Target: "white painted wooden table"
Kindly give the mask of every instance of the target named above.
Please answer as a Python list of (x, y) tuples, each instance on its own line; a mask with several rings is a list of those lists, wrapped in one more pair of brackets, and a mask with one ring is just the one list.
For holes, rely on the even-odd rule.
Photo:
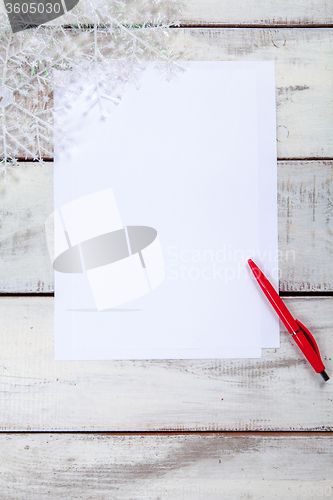
[[(52, 160), (42, 165), (21, 161), (21, 176), (0, 187), (1, 230), (0, 247), (0, 428), (0, 500), (81, 499), (236, 499), (333, 498), (333, 380), (325, 384), (310, 368), (282, 327), (280, 349), (264, 350), (262, 360), (59, 362), (53, 361), (53, 276), (47, 253), (43, 226), (46, 216), (52, 211), (53, 183)], [(333, 374), (333, 233), (332, 210), (333, 160), (332, 80), (333, 68), (332, 4), (325, 0), (279, 1), (265, 0), (189, 0), (182, 15), (182, 26), (176, 29), (173, 44), (186, 60), (276, 60), (278, 154), (279, 242), (282, 255), (280, 288), (288, 306), (313, 332), (320, 346), (328, 373)]]

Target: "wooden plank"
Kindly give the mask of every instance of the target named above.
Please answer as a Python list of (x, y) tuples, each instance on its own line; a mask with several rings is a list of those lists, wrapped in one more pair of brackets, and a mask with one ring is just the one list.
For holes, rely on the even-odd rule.
[(1, 217), (0, 260), (1, 292), (12, 293), (18, 292), (25, 293), (36, 292), (43, 293), (52, 292), (54, 288), (53, 272), (47, 248), (44, 226), (46, 218), (53, 212), (53, 163), (47, 162), (43, 163), (19, 163), (17, 174), (11, 176), (7, 185), (0, 185), (0, 209)]
[[(207, 0), (187, 0), (180, 2), (182, 6), (181, 12), (177, 13), (177, 2), (152, 2), (148, 3), (141, 0), (128, 2), (122, 19), (128, 19), (140, 23), (150, 21), (153, 25), (165, 15), (168, 22), (184, 25), (209, 26), (249, 26), (286, 26), (291, 27), (296, 26), (328, 26), (333, 24), (333, 5), (327, 0), (302, 0), (302, 2), (281, 0), (239, 0), (233, 1)], [(74, 17), (82, 8), (82, 4), (73, 10)], [(68, 16), (65, 22), (67, 24), (73, 23), (73, 16)], [(102, 14), (103, 21), (108, 24), (111, 20)]]
[[(1, 389), (0, 411), (1, 431), (37, 430), (98, 431), (223, 430), (332, 430), (332, 414), (333, 384), (322, 380), (311, 368), (288, 334), (283, 329), (280, 349), (264, 350), (262, 359), (145, 361), (54, 361), (53, 322), (53, 297), (1, 297), (0, 302), (0, 338), (1, 352), (0, 375)], [(333, 298), (286, 299), (287, 306), (315, 334), (328, 374), (333, 375), (332, 352), (333, 348)]]
[[(280, 253), (280, 291), (333, 291), (333, 267), (332, 262), (333, 240), (333, 221), (331, 215), (331, 196), (333, 176), (333, 162), (278, 162), (279, 245)], [(48, 293), (54, 291), (53, 273), (48, 253), (44, 231), (44, 222), (53, 209), (53, 164), (48, 162), (43, 165), (28, 162), (20, 164), (20, 175), (12, 178), (7, 186), (0, 186), (0, 209), (2, 213), (0, 251), (0, 293)]]
[[(173, 29), (170, 43), (175, 55), (179, 55), (182, 60), (272, 61), (276, 61), (277, 114), (278, 158), (283, 159), (333, 158), (333, 124), (332, 117), (333, 94), (329, 91), (333, 76), (333, 30), (327, 29), (197, 29)], [(93, 47), (92, 38), (80, 36), (73, 33), (77, 44)], [(31, 96), (35, 95), (31, 90), (26, 105), (31, 106)], [(50, 90), (46, 89), (43, 95), (39, 93), (41, 100), (44, 95), (51, 96)], [(108, 35), (104, 33), (101, 37), (105, 45)], [(17, 155), (22, 158), (26, 155), (23, 150)], [(47, 148), (52, 151), (52, 144)]]
[(333, 162), (279, 162), (278, 169), (279, 245), (280, 253), (280, 291), (328, 291), (333, 289), (333, 262), (332, 258), (333, 248), (332, 192), (333, 180)]
[[(183, 0), (181, 12), (177, 14), (177, 2), (168, 1), (160, 2), (153, 1), (149, 2), (137, 0), (125, 2), (122, 6), (124, 12), (120, 19), (129, 19), (135, 22), (149, 21), (155, 23), (165, 15), (165, 20), (183, 25), (199, 25), (246, 26), (250, 25), (257, 26), (321, 26), (333, 24), (333, 12), (332, 3), (327, 0), (302, 0), (302, 2), (282, 0), (239, 0), (233, 1), (207, 0)], [(78, 23), (82, 11), (91, 12), (91, 6), (87, 0), (80, 0), (79, 5), (62, 18), (63, 24)], [(104, 14), (108, 4), (113, 6), (113, 17), (116, 11), (111, 0), (106, 0), (99, 11), (99, 18), (105, 23), (110, 23), (110, 18)], [(0, 13), (5, 15), (5, 6), (0, 3)]]
[(316, 1), (314, 0), (304, 0), (301, 2), (293, 1), (289, 2), (282, 0), (275, 1), (271, 0), (250, 0), (245, 1), (239, 0), (234, 1), (206, 0), (187, 0), (184, 4), (183, 11), (180, 16), (180, 23), (190, 25), (229, 25), (240, 26), (244, 25), (267, 26), (271, 26), (286, 25), (291, 26), (332, 25), (333, 13), (332, 4), (325, 0)]
[(194, 500), (206, 499), (219, 500), (226, 497), (230, 500), (249, 499), (264, 499), (279, 500), (286, 497), (299, 498), (332, 498), (333, 493), (332, 478), (333, 457), (332, 452), (332, 435), (274, 435), (232, 434), (216, 435), (212, 434), (180, 435), (117, 435), (23, 434), (19, 435), (0, 435), (1, 452), (0, 483), (2, 500), (39, 500), (43, 498), (58, 500), (66, 498), (88, 500), (100, 498), (165, 500), (190, 498)]
[(320, 158), (333, 158), (333, 122), (331, 118), (333, 95), (329, 90), (333, 72), (333, 60), (331, 56), (333, 48), (333, 30), (327, 29), (197, 29), (179, 30), (173, 43), (176, 51), (180, 51), (182, 59), (190, 60), (265, 61), (276, 61), (278, 159)]

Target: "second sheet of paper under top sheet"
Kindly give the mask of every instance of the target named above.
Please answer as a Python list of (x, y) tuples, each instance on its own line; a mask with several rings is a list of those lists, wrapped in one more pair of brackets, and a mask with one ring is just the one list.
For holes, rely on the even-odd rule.
[[(157, 229), (162, 248), (166, 275), (162, 284), (150, 292), (118, 308), (98, 312), (85, 275), (56, 273), (55, 324), (56, 359), (149, 359), (261, 357), (261, 347), (279, 347), (278, 321), (247, 269), (246, 258), (253, 257), (264, 269), (277, 287), (277, 229), (274, 63), (193, 62), (184, 64), (184, 70), (169, 82), (162, 79), (159, 70), (148, 62), (140, 77), (138, 88), (128, 83), (119, 105), (114, 107), (106, 120), (101, 120), (98, 104), (83, 114), (84, 100), (77, 99), (68, 115), (67, 122), (74, 145), (65, 152), (56, 147), (55, 168), (55, 208), (92, 193), (111, 187), (124, 225), (142, 225)], [(56, 97), (57, 108), (61, 109), (61, 92)]]

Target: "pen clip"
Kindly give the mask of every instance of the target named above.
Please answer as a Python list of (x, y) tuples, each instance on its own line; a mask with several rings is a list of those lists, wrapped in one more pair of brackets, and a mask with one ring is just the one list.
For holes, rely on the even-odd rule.
[(317, 355), (320, 360), (321, 360), (319, 349), (316, 342), (314, 338), (310, 332), (300, 321), (296, 319), (295, 321), (305, 336)]

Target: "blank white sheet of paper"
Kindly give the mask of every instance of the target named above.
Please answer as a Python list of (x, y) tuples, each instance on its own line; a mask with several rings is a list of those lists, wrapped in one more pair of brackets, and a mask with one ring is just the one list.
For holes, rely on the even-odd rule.
[[(55, 359), (60, 360), (154, 359), (182, 359), (260, 357), (262, 347), (279, 347), (279, 322), (266, 303), (245, 262), (250, 256), (260, 265), (264, 264), (268, 276), (277, 287), (276, 155), (275, 132), (275, 88), (273, 63), (193, 62), (183, 64), (183, 70), (170, 81), (164, 81), (154, 63), (146, 63), (139, 80), (140, 86), (127, 85), (120, 103), (114, 107), (106, 120), (101, 120), (98, 104), (83, 114), (83, 101), (78, 99), (68, 113), (68, 126), (75, 140), (72, 148), (62, 151), (56, 144), (55, 165), (55, 211), (62, 250), (76, 248), (83, 272), (55, 272)], [(61, 92), (56, 93), (56, 107), (61, 109)], [(105, 258), (103, 245), (111, 251)]]

